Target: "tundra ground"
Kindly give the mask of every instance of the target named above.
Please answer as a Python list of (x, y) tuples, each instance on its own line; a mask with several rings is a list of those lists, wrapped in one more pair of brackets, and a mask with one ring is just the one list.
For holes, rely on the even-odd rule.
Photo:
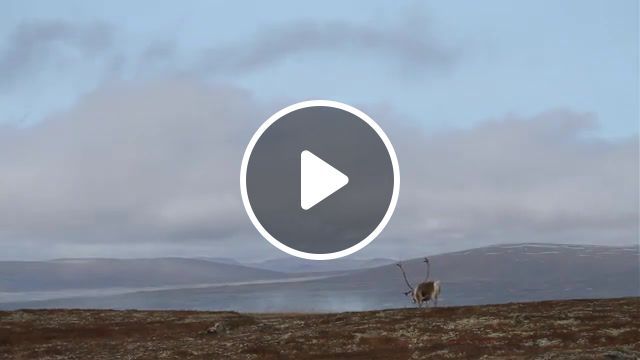
[(627, 359), (637, 359), (640, 354), (640, 298), (554, 301), (424, 309), (406, 309), (324, 314), (244, 314), (232, 312), (72, 310), (24, 310), (0, 312), (0, 359), (159, 359), (393, 359), (456, 358)]

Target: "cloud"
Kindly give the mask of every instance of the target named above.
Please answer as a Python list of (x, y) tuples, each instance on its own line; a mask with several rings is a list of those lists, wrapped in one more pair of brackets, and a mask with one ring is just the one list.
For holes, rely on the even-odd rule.
[[(106, 250), (110, 256), (191, 255), (242, 256), (280, 254), (258, 236), (244, 213), (239, 193), (239, 166), (246, 143), (259, 124), (283, 104), (261, 104), (248, 91), (228, 86), (212, 87), (190, 79), (175, 78), (139, 83), (122, 83), (106, 86), (84, 97), (75, 107), (28, 128), (0, 127), (0, 240), (5, 256), (102, 256)], [(638, 241), (638, 136), (613, 141), (585, 137), (585, 132), (595, 125), (594, 115), (557, 110), (526, 118), (511, 116), (486, 121), (470, 129), (429, 134), (420, 129), (407, 128), (402, 118), (383, 110), (370, 112), (387, 130), (398, 152), (403, 180), (398, 208), (386, 231), (366, 250), (404, 257), (420, 252), (432, 253), (455, 246), (476, 246), (499, 242), (539, 241), (617, 244)]]
[(400, 25), (388, 28), (378, 25), (359, 25), (341, 21), (297, 21), (266, 26), (258, 30), (252, 38), (227, 45), (218, 45), (202, 50), (196, 63), (188, 65), (180, 64), (175, 42), (168, 40), (154, 41), (142, 46), (138, 55), (124, 57), (115, 46), (113, 29), (107, 24), (100, 22), (76, 23), (60, 20), (35, 20), (23, 22), (17, 26), (6, 40), (6, 45), (0, 49), (0, 89), (5, 91), (31, 78), (46, 67), (68, 68), (88, 58), (98, 58), (106, 62), (107, 75), (137, 67), (149, 72), (166, 70), (166, 66), (186, 72), (201, 75), (235, 75), (264, 69), (299, 54), (319, 52), (338, 52), (352, 54), (371, 54), (379, 58), (386, 58), (397, 64), (399, 69), (411, 69), (417, 71), (435, 68), (445, 68), (453, 64), (458, 58), (458, 53), (431, 36), (424, 17), (417, 13), (404, 17), (404, 22)]
[(485, 121), (470, 129), (426, 135), (418, 130), (401, 132), (397, 147), (402, 160), (403, 182), (400, 205), (388, 234), (396, 238), (395, 246), (420, 244), (444, 248), (456, 248), (481, 244), (513, 242), (545, 242), (609, 244), (636, 243), (638, 238), (638, 160), (638, 136), (615, 140), (588, 138), (585, 134), (595, 126), (595, 115), (554, 109), (530, 118), (511, 116)]
[(1, 146), (0, 167), (3, 176), (0, 182), (0, 225), (14, 241), (40, 239), (50, 241), (112, 242), (185, 240), (189, 241), (230, 237), (242, 227), (243, 221), (237, 188), (238, 180), (239, 149), (243, 146), (239, 131), (248, 120), (262, 118), (262, 114), (251, 113), (256, 107), (244, 92), (231, 88), (217, 89), (181, 80), (140, 85), (122, 84), (104, 88), (85, 97), (77, 107), (66, 113), (48, 119), (34, 127), (18, 130)]
[[(4, 49), (0, 50), (0, 90), (10, 88), (44, 65), (57, 60), (64, 55), (79, 55), (83, 57), (92, 57), (103, 54), (112, 47), (112, 34), (110, 28), (102, 23), (75, 24), (58, 20), (33, 20), (35, 21), (24, 22), (17, 26), (7, 40)], [(68, 66), (68, 61), (61, 61), (63, 65)]]
[(398, 64), (400, 68), (409, 67), (414, 70), (421, 70), (448, 67), (457, 60), (457, 53), (430, 36), (424, 25), (424, 19), (411, 16), (402, 25), (387, 29), (381, 26), (360, 25), (339, 21), (318, 22), (309, 20), (276, 25), (262, 29), (250, 40), (232, 45), (215, 47), (204, 52), (199, 69), (216, 74), (241, 73), (258, 70), (283, 61), (292, 56), (307, 53), (327, 52), (356, 53), (368, 53), (379, 58), (386, 58)]
[[(347, 54), (356, 58), (364, 55), (368, 58), (382, 59), (383, 64), (415, 76), (425, 70), (436, 68), (440, 70), (449, 66), (457, 60), (458, 54), (432, 37), (419, 11), (414, 13), (419, 15), (402, 16), (403, 24), (390, 27), (377, 23), (359, 25), (341, 21), (287, 21), (258, 28), (255, 35), (243, 41), (239, 36), (227, 44), (218, 43), (178, 46), (183, 43), (177, 38), (151, 38), (134, 34), (136, 41), (119, 43), (115, 40), (130, 38), (132, 29), (118, 29), (107, 23), (96, 21), (72, 21), (49, 19), (23, 21), (4, 37), (0, 39), (0, 103), (12, 104), (1, 117), (0, 122), (19, 121), (37, 122), (50, 113), (68, 107), (83, 94), (96, 88), (103, 82), (121, 79), (152, 79), (176, 73), (216, 80), (264, 71), (287, 60), (292, 56), (318, 52)], [(56, 84), (57, 90), (53, 96), (48, 90), (50, 84)]]

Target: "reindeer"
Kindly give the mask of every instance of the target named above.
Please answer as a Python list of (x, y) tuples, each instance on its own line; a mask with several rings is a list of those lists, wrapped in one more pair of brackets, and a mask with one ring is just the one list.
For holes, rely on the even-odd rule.
[(437, 301), (441, 290), (440, 281), (429, 281), (430, 271), (430, 261), (425, 256), (424, 261), (427, 265), (427, 271), (425, 279), (422, 283), (418, 284), (416, 288), (412, 287), (408, 280), (401, 263), (396, 264), (402, 272), (405, 282), (410, 290), (405, 292), (404, 291), (405, 296), (411, 295), (413, 303), (417, 304), (420, 309), (424, 303), (427, 308), (429, 301), (433, 300), (435, 306), (437, 307)]

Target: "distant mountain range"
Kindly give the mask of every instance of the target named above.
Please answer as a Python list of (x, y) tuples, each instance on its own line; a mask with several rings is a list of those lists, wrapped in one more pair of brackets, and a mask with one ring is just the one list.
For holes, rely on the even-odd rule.
[(221, 283), (287, 278), (288, 275), (272, 271), (248, 267), (237, 264), (220, 263), (199, 259), (171, 258), (158, 258), (156, 259), (63, 259), (48, 261), (40, 261), (0, 262), (0, 292), (31, 291), (43, 291), (73, 289), (99, 289), (116, 287), (129, 288)]
[(344, 258), (327, 261), (311, 261), (294, 257), (286, 257), (258, 262), (248, 263), (245, 265), (257, 268), (265, 269), (273, 271), (289, 273), (333, 272), (338, 271), (366, 269), (395, 263), (397, 260), (386, 258), (362, 259), (356, 259)]
[[(391, 259), (345, 260), (329, 267), (319, 262), (307, 262), (296, 259), (282, 259), (252, 264), (248, 266), (227, 261), (223, 263), (210, 259), (165, 258), (161, 259), (74, 259), (38, 262), (0, 262), (0, 309), (53, 307), (233, 310), (246, 311), (349, 311), (410, 306), (409, 300), (401, 293), (407, 289), (400, 272)], [(494, 246), (430, 256), (432, 265), (431, 278), (443, 282), (441, 305), (463, 305), (574, 298), (603, 298), (640, 295), (640, 263), (638, 247), (618, 247), (579, 245), (514, 244)], [(425, 265), (421, 258), (403, 262), (409, 278), (414, 283), (425, 279)]]

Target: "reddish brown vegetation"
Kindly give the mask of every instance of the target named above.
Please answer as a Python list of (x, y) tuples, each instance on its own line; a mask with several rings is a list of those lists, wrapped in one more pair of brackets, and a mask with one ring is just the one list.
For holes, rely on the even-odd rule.
[[(0, 312), (0, 359), (99, 359), (128, 358), (151, 359), (159, 358), (180, 359), (186, 358), (207, 359), (385, 359), (454, 358), (534, 358), (540, 356), (548, 359), (585, 358), (609, 358), (614, 359), (637, 358), (640, 353), (640, 297), (622, 299), (559, 301), (451, 308), (390, 310), (332, 314), (240, 314), (232, 312), (152, 311), (52, 310), (31, 310)], [(206, 330), (216, 323), (224, 323), (225, 333), (207, 335)]]

